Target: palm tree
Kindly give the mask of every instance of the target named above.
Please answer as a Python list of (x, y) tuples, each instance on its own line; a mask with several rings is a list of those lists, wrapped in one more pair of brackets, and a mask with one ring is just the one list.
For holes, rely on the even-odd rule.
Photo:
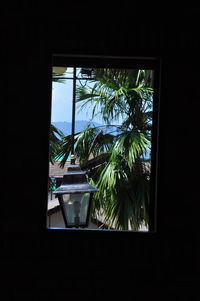
[[(152, 108), (153, 96), (152, 81), (152, 73), (148, 70), (128, 70), (106, 69), (94, 69), (95, 80), (92, 84), (76, 87), (76, 100), (81, 109), (91, 107), (92, 105), (92, 117), (100, 115), (102, 119), (102, 126), (94, 127), (90, 122), (85, 130), (75, 134), (75, 151), (80, 161), (82, 169), (87, 169), (91, 183), (98, 187), (99, 192), (94, 195), (93, 209), (92, 214), (94, 218), (100, 218), (107, 227), (126, 230), (131, 229), (138, 230), (143, 223), (147, 226), (149, 222), (150, 164), (146, 156), (150, 150), (151, 144)], [(61, 151), (60, 154), (64, 159), (60, 162), (63, 167), (70, 153), (71, 147), (71, 136), (67, 136), (62, 139)]]

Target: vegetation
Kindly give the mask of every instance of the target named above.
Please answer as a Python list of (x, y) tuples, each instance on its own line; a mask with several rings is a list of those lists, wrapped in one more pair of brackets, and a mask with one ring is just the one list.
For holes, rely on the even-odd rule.
[[(101, 115), (103, 126), (91, 127), (89, 123), (87, 128), (79, 133), (75, 134), (75, 152), (80, 162), (82, 169), (88, 170), (90, 182), (98, 188), (99, 192), (94, 195), (93, 209), (92, 214), (94, 218), (100, 216), (103, 221), (109, 228), (124, 229), (124, 230), (131, 229), (137, 230), (144, 222), (147, 226), (149, 222), (150, 166), (149, 159), (145, 156), (150, 152), (151, 142), (152, 112), (152, 97), (153, 93), (152, 84), (152, 73), (148, 70), (127, 70), (105, 69), (97, 69), (93, 71), (95, 79), (92, 83), (88, 83), (83, 86), (78, 86), (76, 92), (76, 100), (80, 109), (93, 107), (92, 116)], [(59, 145), (59, 155), (62, 156), (61, 166), (63, 167), (71, 151), (71, 135), (63, 137)]]
[(56, 127), (52, 124), (51, 123), (50, 130), (50, 155), (49, 160), (53, 165), (55, 161), (57, 156), (59, 156), (61, 141), (62, 137), (64, 137), (62, 132)]

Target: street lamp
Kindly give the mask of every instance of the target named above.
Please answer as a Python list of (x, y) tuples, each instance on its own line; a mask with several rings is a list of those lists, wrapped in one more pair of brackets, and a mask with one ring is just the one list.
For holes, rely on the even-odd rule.
[(74, 163), (74, 157), (72, 154), (71, 159), (71, 163), (68, 167), (67, 172), (64, 174), (61, 186), (56, 189), (54, 193), (58, 198), (60, 205), (64, 221), (66, 227), (87, 227), (88, 225), (90, 211), (92, 198), (93, 193), (98, 191), (98, 189), (87, 182), (86, 172), (81, 170), (80, 166)]
[(75, 103), (76, 73), (76, 68), (74, 68), (73, 87), (73, 94), (72, 117), (72, 138), (71, 163), (68, 167), (66, 172), (63, 177), (61, 186), (56, 189), (54, 193), (58, 198), (60, 205), (65, 225), (67, 228), (74, 227), (88, 227), (91, 204), (93, 193), (98, 191), (98, 189), (87, 182), (86, 171), (82, 171), (79, 165), (75, 164), (74, 147), (74, 140), (75, 118)]

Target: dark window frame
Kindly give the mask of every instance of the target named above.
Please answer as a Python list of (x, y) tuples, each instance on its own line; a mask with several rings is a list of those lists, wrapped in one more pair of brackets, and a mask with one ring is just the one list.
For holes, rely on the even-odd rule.
[(160, 76), (161, 72), (161, 59), (157, 57), (140, 57), (118, 56), (90, 55), (78, 55), (59, 53), (53, 53), (52, 56), (52, 66), (69, 67), (108, 68), (137, 69), (150, 69), (154, 71), (154, 86), (153, 107), (152, 130), (151, 160), (151, 175), (150, 196), (149, 227), (149, 231), (120, 230), (92, 229), (84, 228), (86, 229), (82, 229), (58, 228), (50, 228), (46, 227), (47, 230), (52, 231), (61, 231), (65, 230), (73, 233), (76, 232), (80, 233), (84, 232), (89, 233), (95, 232), (106, 233), (132, 233), (136, 234), (149, 235), (158, 231), (157, 226), (157, 212), (158, 190), (158, 160), (159, 162), (158, 153), (159, 142), (160, 114), (160, 92), (161, 80)]

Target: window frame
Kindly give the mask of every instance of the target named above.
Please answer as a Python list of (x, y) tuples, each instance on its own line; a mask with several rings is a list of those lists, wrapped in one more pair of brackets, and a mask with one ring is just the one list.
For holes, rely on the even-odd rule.
[[(62, 53), (53, 53), (52, 56), (51, 63), (52, 63), (51, 67), (55, 66), (64, 67), (68, 66), (69, 67), (104, 68), (141, 69), (150, 69), (154, 71), (154, 84), (153, 107), (152, 128), (151, 151), (151, 174), (150, 195), (149, 218), (149, 231), (123, 230), (114, 229), (110, 230), (103, 229), (75, 228), (61, 228), (49, 227), (48, 228), (46, 224), (46, 230), (51, 231), (61, 231), (65, 230), (73, 233), (76, 232), (85, 232), (89, 233), (94, 232), (109, 233), (107, 232), (115, 233), (133, 233), (149, 235), (158, 231), (157, 226), (157, 221), (158, 177), (158, 161), (159, 139), (160, 117), (160, 97), (161, 75), (161, 59), (158, 57), (153, 57), (117, 56), (95, 55), (78, 55)], [(52, 87), (52, 81), (51, 83), (51, 89)], [(48, 205), (48, 199), (47, 201), (47, 207)]]

